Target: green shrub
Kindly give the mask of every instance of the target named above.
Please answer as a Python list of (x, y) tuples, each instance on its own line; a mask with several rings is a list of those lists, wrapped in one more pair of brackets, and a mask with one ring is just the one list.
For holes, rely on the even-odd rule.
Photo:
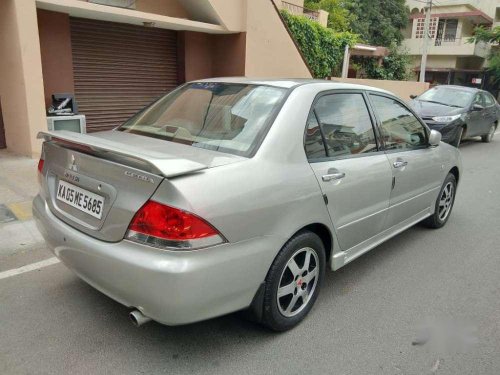
[(357, 35), (347, 32), (336, 32), (331, 29), (322, 26), (306, 17), (293, 15), (284, 10), (281, 13), (293, 37), (297, 43), (301, 51), (315, 78), (324, 78), (332, 75), (333, 72), (339, 70), (342, 64), (345, 46), (347, 45), (351, 46), (355, 44), (358, 38)]

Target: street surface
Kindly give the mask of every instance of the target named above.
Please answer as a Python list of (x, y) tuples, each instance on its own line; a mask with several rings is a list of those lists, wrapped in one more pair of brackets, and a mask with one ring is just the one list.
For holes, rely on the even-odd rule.
[[(127, 320), (128, 309), (103, 295), (76, 277), (60, 263), (18, 274), (4, 272), (54, 257), (41, 245), (10, 252), (3, 237), (0, 242), (0, 374), (274, 374), (406, 374), (495, 375), (500, 371), (500, 133), (492, 143), (484, 144), (477, 140), (466, 141), (461, 147), (464, 165), (455, 206), (448, 224), (438, 231), (416, 226), (370, 252), (335, 273), (328, 273), (317, 303), (308, 318), (294, 330), (281, 334), (271, 333), (235, 314), (189, 326), (167, 327), (153, 322), (137, 329)], [(11, 229), (12, 222), (0, 225)]]

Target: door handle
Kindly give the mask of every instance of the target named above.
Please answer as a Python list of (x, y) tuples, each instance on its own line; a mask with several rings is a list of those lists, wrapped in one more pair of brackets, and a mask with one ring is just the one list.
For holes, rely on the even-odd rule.
[(408, 165), (408, 162), (406, 161), (402, 161), (398, 160), (393, 163), (394, 168), (400, 168), (404, 167)]
[(345, 177), (345, 173), (341, 172), (336, 172), (338, 173), (334, 173), (323, 175), (322, 178), (323, 181), (326, 182), (334, 180), (339, 180)]

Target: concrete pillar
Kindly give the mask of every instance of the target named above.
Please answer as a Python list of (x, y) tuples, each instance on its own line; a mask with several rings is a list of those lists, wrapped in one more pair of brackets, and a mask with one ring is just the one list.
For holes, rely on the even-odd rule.
[(318, 23), (323, 26), (326, 27), (327, 27), (328, 22), (328, 18), (329, 12), (322, 10), (317, 11), (319, 12)]
[(35, 0), (1, 0), (0, 5), (0, 97), (2, 106), (7, 149), (15, 153), (37, 158), (40, 154), (41, 142), (35, 139), (38, 131), (46, 129), (44, 101), (43, 82)]

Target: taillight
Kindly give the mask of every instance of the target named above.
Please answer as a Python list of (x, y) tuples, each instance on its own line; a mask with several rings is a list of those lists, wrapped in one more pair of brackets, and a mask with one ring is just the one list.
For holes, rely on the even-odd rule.
[(221, 234), (213, 227), (203, 219), (191, 213), (150, 200), (143, 205), (133, 218), (129, 226), (126, 236), (127, 239), (157, 247), (187, 250), (211, 246), (225, 242)]
[(44, 164), (44, 162), (43, 153), (38, 163), (37, 170), (38, 168), (38, 174), (37, 176), (39, 184), (43, 183), (42, 182), (42, 175)]
[(40, 158), (39, 162), (38, 163), (38, 172), (41, 173), (42, 173), (44, 164), (44, 159)]

